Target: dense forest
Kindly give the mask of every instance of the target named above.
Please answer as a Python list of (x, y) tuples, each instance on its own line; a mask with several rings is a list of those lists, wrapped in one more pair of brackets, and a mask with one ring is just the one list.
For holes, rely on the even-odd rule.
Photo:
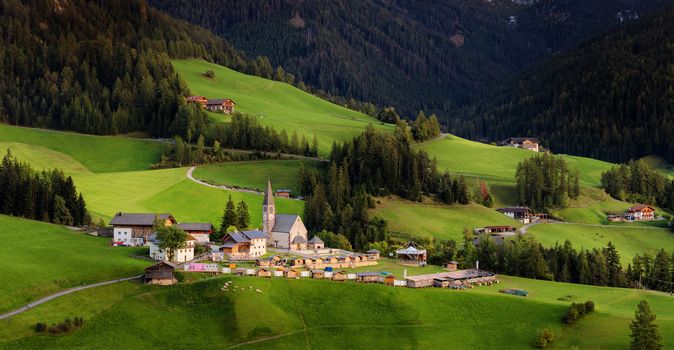
[(203, 29), (175, 19), (150, 7), (143, 0), (97, 1), (74, 0), (68, 1), (34, 0), (30, 1), (9, 0), (0, 2), (0, 121), (21, 125), (66, 129), (95, 134), (112, 134), (136, 131), (145, 131), (154, 136), (185, 135), (195, 113), (194, 109), (186, 107), (184, 97), (189, 91), (171, 66), (169, 58), (200, 57), (245, 72), (258, 72), (262, 69), (271, 70), (268, 61), (260, 57), (249, 61), (224, 40)]
[(653, 205), (657, 205), (666, 210), (674, 213), (674, 180), (670, 180), (665, 176), (651, 167), (644, 161), (632, 161), (627, 164), (622, 164), (602, 173), (601, 178), (601, 184), (605, 191), (613, 197), (619, 200)]
[(0, 164), (0, 213), (10, 215), (60, 224), (75, 226), (89, 223), (90, 219), (83, 196), (78, 193), (71, 177), (65, 177), (62, 171), (57, 170), (41, 171), (34, 170), (29, 164), (19, 162), (8, 149)]
[(456, 108), (471, 104), (530, 65), (539, 61), (554, 52), (572, 47), (591, 36), (631, 20), (661, 4), (662, 0), (549, 0), (537, 2), (530, 6), (517, 5), (513, 0), (474, 1), (454, 0), (438, 2), (434, 1), (400, 0), (388, 1), (329, 0), (307, 1), (291, 0), (150, 0), (151, 4), (177, 17), (202, 26), (225, 38), (250, 54), (269, 56), (272, 66), (282, 66), (297, 79), (335, 95), (373, 102), (380, 106), (394, 106), (403, 115), (412, 117), (420, 110), (446, 117)]
[(561, 157), (554, 156), (547, 153), (546, 154), (532, 157), (519, 163), (516, 172), (517, 190), (519, 197), (519, 204), (528, 206), (535, 209), (542, 210), (549, 210), (555, 208), (562, 208), (566, 206), (569, 198), (576, 199), (580, 194), (580, 175), (578, 171), (570, 171), (568, 165), (565, 160)]
[(612, 161), (626, 161), (648, 155), (660, 155), (670, 162), (674, 161), (674, 79), (671, 64), (674, 60), (674, 7), (586, 44), (570, 54), (559, 55), (531, 71), (480, 110), (470, 110), (470, 116), (477, 114), (481, 116), (474, 121), (459, 121), (454, 130), (467, 137), (497, 139), (514, 135), (535, 136), (555, 152), (582, 155)]

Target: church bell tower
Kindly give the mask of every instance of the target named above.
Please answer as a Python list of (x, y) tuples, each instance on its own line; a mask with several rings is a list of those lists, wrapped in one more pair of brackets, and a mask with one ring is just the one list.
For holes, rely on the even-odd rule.
[(263, 232), (269, 236), (274, 228), (275, 222), (275, 204), (271, 184), (270, 180), (268, 180), (268, 185), (264, 195), (262, 210), (263, 212), (262, 214)]

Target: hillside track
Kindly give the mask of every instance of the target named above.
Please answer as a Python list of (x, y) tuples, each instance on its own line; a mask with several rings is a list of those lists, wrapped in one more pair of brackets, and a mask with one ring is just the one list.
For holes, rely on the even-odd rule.
[(10, 312), (0, 315), (0, 320), (5, 319), (18, 314), (22, 313), (47, 302), (65, 295), (88, 289), (96, 287), (103, 286), (126, 281), (130, 281), (136, 279), (140, 279), (143, 275), (137, 275), (135, 276), (118, 279), (102, 282), (81, 286), (75, 287), (58, 292), (47, 296), (30, 303), (20, 308)]

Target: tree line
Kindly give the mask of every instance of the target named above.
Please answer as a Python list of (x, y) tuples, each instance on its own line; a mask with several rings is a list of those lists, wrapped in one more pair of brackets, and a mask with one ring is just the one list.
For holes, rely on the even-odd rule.
[(86, 207), (86, 203), (81, 193), (79, 195), (71, 177), (66, 177), (62, 171), (56, 169), (41, 171), (34, 170), (29, 164), (20, 162), (8, 150), (0, 165), (0, 213), (14, 216), (72, 226), (88, 224), (90, 220)]
[(578, 170), (574, 171), (570, 171), (566, 162), (562, 157), (547, 154), (532, 157), (523, 161), (518, 164), (516, 174), (517, 188), (519, 203), (540, 210), (547, 210), (566, 206), (569, 198), (574, 199), (578, 198), (580, 194), (580, 174)]
[(652, 168), (649, 164), (641, 160), (615, 166), (601, 174), (601, 184), (605, 191), (613, 197), (619, 200), (653, 205), (657, 205), (666, 210), (674, 213), (674, 180), (670, 180), (664, 175)]

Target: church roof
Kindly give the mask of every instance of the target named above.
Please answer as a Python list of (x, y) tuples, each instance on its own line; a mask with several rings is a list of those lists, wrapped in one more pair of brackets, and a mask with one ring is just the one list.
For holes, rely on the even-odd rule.
[(271, 184), (270, 180), (268, 180), (268, 185), (264, 195), (263, 204), (265, 206), (273, 206), (275, 205), (273, 195)]
[(275, 218), (275, 224), (272, 231), (275, 232), (289, 233), (292, 227), (299, 216), (299, 215), (278, 214)]

